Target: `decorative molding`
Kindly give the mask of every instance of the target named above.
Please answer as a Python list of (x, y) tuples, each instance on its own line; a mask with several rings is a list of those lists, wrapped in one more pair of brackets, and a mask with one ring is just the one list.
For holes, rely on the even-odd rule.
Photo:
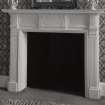
[(5, 13), (14, 14), (25, 14), (23, 15), (27, 14), (25, 15), (30, 14), (28, 15), (33, 14), (50, 14), (51, 16), (51, 14), (55, 15), (60, 14), (72, 14), (76, 15), (77, 14), (82, 14), (80, 15), (84, 14), (82, 15), (87, 14), (88, 15), (89, 14), (94, 15), (92, 16), (93, 18), (95, 14), (96, 16), (96, 14), (100, 14), (104, 13), (104, 9), (90, 10), (92, 9), (88, 10), (74, 9), (75, 10), (71, 9), (70, 10), (68, 9), (64, 10), (54, 9), (47, 9), (49, 10), (43, 9), (39, 9), (35, 10), (34, 8), (34, 10), (30, 9), (26, 10), (28, 9), (20, 9), (15, 11), (10, 9), (3, 9), (1, 10)]

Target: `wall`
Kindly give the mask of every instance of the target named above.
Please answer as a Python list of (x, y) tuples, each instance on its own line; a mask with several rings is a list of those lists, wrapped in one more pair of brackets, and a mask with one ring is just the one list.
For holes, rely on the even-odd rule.
[[(100, 39), (100, 78), (101, 82), (105, 82), (105, 14), (102, 14), (100, 17), (100, 33), (99, 31)], [(100, 0), (99, 4), (99, 8), (105, 9), (105, 0)]]
[(6, 0), (0, 0), (0, 75), (8, 75), (9, 73), (9, 59), (10, 45), (9, 47), (10, 43), (9, 45), (10, 41), (9, 43), (10, 35), (10, 30), (9, 26), (10, 22), (10, 20), (9, 22), (10, 18), (8, 14), (4, 14), (1, 10), (3, 8), (7, 7), (7, 6), (6, 2), (5, 4)]
[[(7, 0), (0, 0), (0, 75), (9, 75), (9, 60), (10, 56), (9, 58), (10, 52), (10, 27), (9, 29), (10, 22), (10, 18), (8, 14), (4, 14), (1, 10), (3, 8), (9, 8), (7, 4)], [(101, 82), (105, 82), (105, 16), (103, 13), (100, 18), (100, 34), (99, 32), (100, 36), (100, 78)], [(32, 0), (20, 0), (23, 2), (20, 2), (20, 4), (18, 8), (22, 8), (27, 9), (25, 8), (30, 8), (31, 4), (30, 1)], [(99, 4), (98, 8), (103, 8), (104, 10), (105, 6), (105, 1), (103, 0), (99, 0)], [(83, 8), (86, 7), (82, 4), (80, 5), (82, 9)]]

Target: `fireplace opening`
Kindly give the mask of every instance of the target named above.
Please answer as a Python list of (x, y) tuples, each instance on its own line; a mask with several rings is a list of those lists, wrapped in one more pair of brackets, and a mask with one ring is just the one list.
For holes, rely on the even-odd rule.
[(28, 46), (27, 69), (27, 83), (28, 87), (32, 88), (36, 88), (45, 90), (49, 90), (54, 91), (67, 93), (76, 95), (85, 96), (85, 78), (84, 59), (84, 34), (80, 33), (56, 33), (38, 32), (28, 32), (27, 36), (28, 38)]

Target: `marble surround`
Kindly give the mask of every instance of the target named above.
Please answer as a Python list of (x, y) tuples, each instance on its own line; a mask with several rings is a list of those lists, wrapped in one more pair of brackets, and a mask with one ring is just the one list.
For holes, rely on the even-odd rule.
[[(10, 30), (9, 26), (10, 22), (10, 18), (8, 14), (4, 13), (1, 10), (0, 13), (0, 75), (8, 75), (9, 73), (9, 63), (10, 47)], [(103, 15), (105, 14), (101, 15), (100, 20), (100, 34), (99, 32), (100, 36), (100, 78), (101, 82), (105, 82), (105, 15)], [(19, 6), (18, 8), (22, 8), (27, 9), (27, 8), (29, 9), (31, 5), (30, 2), (30, 0), (22, 0), (22, 1)], [(7, 0), (0, 0), (0, 9), (7, 8), (9, 8), (7, 4)], [(99, 3), (99, 8), (105, 9), (105, 2), (104, 0), (100, 0)], [(84, 8), (85, 6), (81, 4), (81, 6), (80, 4), (81, 8)]]

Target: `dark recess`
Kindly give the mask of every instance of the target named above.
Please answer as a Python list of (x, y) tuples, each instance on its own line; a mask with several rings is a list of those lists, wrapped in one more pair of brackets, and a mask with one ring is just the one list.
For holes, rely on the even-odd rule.
[(85, 90), (84, 71), (84, 35), (80, 33), (35, 33), (29, 32), (28, 35), (28, 86), (32, 88), (37, 88), (47, 90), (62, 92), (84, 96), (85, 92), (84, 93)]

